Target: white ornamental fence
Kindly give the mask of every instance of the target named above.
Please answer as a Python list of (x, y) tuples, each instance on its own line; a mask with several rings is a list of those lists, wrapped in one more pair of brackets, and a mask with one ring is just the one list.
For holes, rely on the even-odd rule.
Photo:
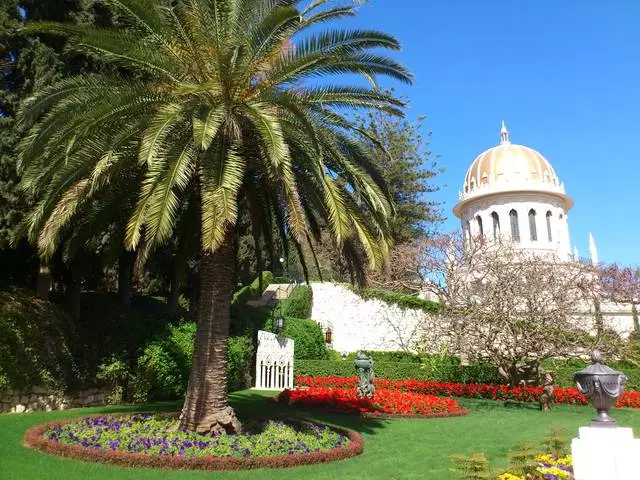
[(258, 331), (258, 342), (256, 360), (256, 389), (264, 389), (281, 390), (287, 388), (293, 388), (294, 362), (294, 340), (289, 338), (282, 337), (272, 333), (264, 331)]

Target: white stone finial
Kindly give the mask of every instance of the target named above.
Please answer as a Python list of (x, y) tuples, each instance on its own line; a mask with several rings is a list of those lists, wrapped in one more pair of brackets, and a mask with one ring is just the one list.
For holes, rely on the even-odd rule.
[(573, 252), (574, 261), (579, 261), (579, 253), (577, 248), (578, 247), (574, 245)]
[(589, 233), (589, 250), (592, 264), (595, 266), (598, 265), (599, 262), (597, 249), (594, 238), (592, 234), (593, 233)]
[(509, 138), (509, 132), (505, 124), (504, 120), (502, 120), (502, 124), (500, 133), (501, 139), (501, 144), (506, 144), (510, 143)]

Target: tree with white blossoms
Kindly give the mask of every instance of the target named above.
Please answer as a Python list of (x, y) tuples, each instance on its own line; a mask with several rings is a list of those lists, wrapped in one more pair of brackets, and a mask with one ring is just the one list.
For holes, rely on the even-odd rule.
[[(576, 315), (580, 312), (591, 311), (601, 289), (598, 273), (591, 265), (563, 261), (554, 255), (533, 254), (516, 248), (510, 241), (486, 241), (479, 238), (466, 240), (458, 233), (427, 241), (418, 249), (424, 289), (431, 291), (443, 304), (444, 312), (437, 328), (441, 330), (443, 337), (453, 343), (452, 349), (472, 360), (493, 363), (510, 385), (516, 386), (536, 374), (541, 361), (548, 358), (581, 356), (596, 348), (607, 353), (613, 353), (619, 349), (621, 342), (615, 332), (597, 330), (597, 320), (594, 314)], [(429, 341), (433, 343), (433, 332), (428, 332)]]

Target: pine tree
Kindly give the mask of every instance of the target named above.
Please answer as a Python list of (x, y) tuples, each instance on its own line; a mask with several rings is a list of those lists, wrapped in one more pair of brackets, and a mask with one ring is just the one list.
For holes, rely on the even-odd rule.
[[(370, 153), (387, 184), (396, 206), (396, 215), (392, 225), (392, 235), (396, 243), (403, 243), (431, 233), (443, 219), (439, 203), (430, 198), (430, 194), (439, 190), (439, 186), (433, 180), (443, 170), (432, 157), (432, 153), (429, 149), (429, 143), (420, 132), (423, 127), (423, 116), (414, 122), (381, 112), (370, 112), (367, 116), (359, 118), (359, 125), (372, 139), (370, 146)], [(376, 141), (385, 147), (385, 155), (376, 146)]]

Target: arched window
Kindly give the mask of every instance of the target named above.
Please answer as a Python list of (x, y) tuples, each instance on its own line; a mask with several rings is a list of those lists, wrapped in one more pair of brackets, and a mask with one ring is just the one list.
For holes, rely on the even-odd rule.
[(467, 220), (465, 224), (466, 228), (466, 233), (467, 239), (471, 239), (471, 225), (469, 220)]
[(552, 236), (551, 221), (552, 213), (551, 211), (547, 211), (546, 216), (546, 222), (548, 237), (548, 241), (552, 243)]
[(513, 241), (518, 242), (520, 241), (520, 237), (518, 221), (518, 215), (515, 209), (514, 209), (509, 212), (510, 220), (511, 232), (511, 236)]
[(493, 229), (493, 238), (495, 239), (499, 236), (500, 232), (500, 225), (499, 216), (496, 212), (492, 212), (491, 217), (492, 217)]
[(484, 235), (483, 229), (483, 225), (482, 218), (479, 216), (476, 217), (476, 218), (478, 226), (478, 232), (481, 237)]
[(535, 209), (531, 209), (528, 214), (529, 223), (530, 235), (530, 240), (533, 241), (537, 241), (536, 215)]

